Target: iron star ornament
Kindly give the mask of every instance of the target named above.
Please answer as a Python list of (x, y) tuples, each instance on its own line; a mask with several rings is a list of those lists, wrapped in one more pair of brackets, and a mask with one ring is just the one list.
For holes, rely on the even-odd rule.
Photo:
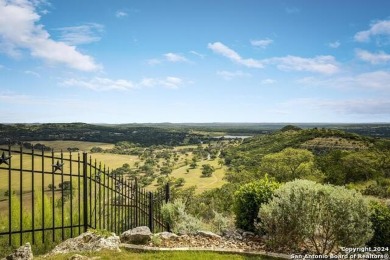
[(3, 152), (1, 157), (0, 158), (0, 165), (4, 163), (8, 165), (9, 165), (9, 162), (8, 162), (11, 157), (12, 156), (6, 156), (4, 152)]
[(60, 163), (58, 159), (57, 162), (57, 163), (52, 165), (53, 167), (53, 171), (56, 172), (58, 170), (62, 171), (64, 163)]

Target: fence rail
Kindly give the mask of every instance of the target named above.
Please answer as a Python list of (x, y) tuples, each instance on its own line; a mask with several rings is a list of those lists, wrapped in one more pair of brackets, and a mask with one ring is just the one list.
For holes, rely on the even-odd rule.
[(43, 244), (48, 241), (61, 241), (80, 234), (90, 228), (108, 230), (117, 234), (134, 227), (143, 225), (147, 226), (154, 232), (169, 230), (168, 224), (163, 221), (161, 213), (161, 205), (169, 200), (169, 186), (154, 192), (147, 191), (139, 186), (136, 179), (130, 180), (112, 173), (109, 168), (94, 160), (86, 153), (59, 152), (40, 150), (25, 150), (22, 145), (15, 147), (10, 145), (0, 148), (0, 246), (22, 244), (26, 242)]

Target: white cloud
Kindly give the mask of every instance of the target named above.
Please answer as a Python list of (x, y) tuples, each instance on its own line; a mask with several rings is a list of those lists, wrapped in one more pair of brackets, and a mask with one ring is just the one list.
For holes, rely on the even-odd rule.
[(172, 62), (188, 62), (188, 60), (183, 56), (179, 54), (175, 53), (167, 53), (163, 55), (167, 61)]
[(94, 23), (89, 23), (84, 25), (69, 27), (65, 27), (59, 28), (56, 30), (60, 31), (61, 36), (60, 34), (59, 40), (66, 43), (70, 45), (75, 45), (88, 44), (94, 42), (100, 41), (101, 37), (102, 36), (100, 36), (104, 29), (104, 26), (100, 24)]
[(36, 72), (28, 70), (27, 70), (23, 72), (26, 73), (24, 74), (35, 76), (33, 77), (38, 77), (39, 79), (40, 75), (40, 74)]
[(157, 59), (150, 59), (146, 61), (148, 65), (154, 66), (155, 65), (161, 64), (162, 63), (161, 60)]
[(390, 85), (387, 83), (390, 82), (390, 72), (388, 71), (378, 70), (380, 71), (376, 71), (358, 74), (350, 76), (337, 77), (333, 77), (325, 80), (321, 79), (317, 79), (312, 77), (303, 78), (297, 82), (303, 84), (310, 86), (316, 86), (333, 87), (343, 89), (351, 88), (349, 89), (360, 88), (365, 89), (390, 90)]
[(264, 62), (269, 62), (267, 63), (275, 64), (280, 70), (291, 71), (303, 71), (314, 72), (324, 74), (331, 74), (335, 73), (339, 71), (338, 64), (333, 56), (317, 56), (313, 58), (304, 58), (290, 55), (285, 57), (277, 57), (265, 60)]
[(300, 12), (300, 9), (296, 7), (286, 7), (285, 10), (286, 13), (291, 14), (295, 14)]
[(145, 87), (154, 87), (159, 86), (174, 89), (178, 88), (184, 83), (183, 79), (176, 77), (169, 76), (164, 78), (144, 78), (139, 82), (135, 82), (127, 80), (122, 79), (116, 80), (105, 78), (96, 77), (88, 80), (82, 79), (68, 79), (61, 82), (60, 85), (64, 86), (75, 87), (80, 87), (90, 89), (96, 91), (107, 91), (116, 90), (123, 91)]
[(132, 81), (122, 80), (124, 79), (114, 80), (106, 78), (95, 77), (95, 78), (89, 80), (69, 79), (62, 82), (61, 85), (65, 86), (80, 87), (89, 89), (97, 91), (120, 90), (125, 90), (134, 89), (135, 87), (134, 83), (130, 82)]
[(372, 64), (377, 64), (386, 63), (390, 61), (390, 54), (388, 54), (382, 51), (380, 51), (377, 53), (372, 53), (368, 51), (359, 49), (358, 48), (355, 52), (357, 57), (362, 60), (368, 62)]
[(203, 59), (204, 57), (205, 59), (205, 55), (203, 54), (201, 54), (195, 51), (190, 51), (190, 53), (199, 57)]
[(217, 74), (226, 80), (230, 80), (234, 78), (250, 77), (251, 75), (251, 74), (240, 71), (233, 71), (235, 72), (227, 71), (218, 71)]
[(266, 85), (277, 83), (275, 82), (277, 81), (269, 78), (267, 79), (265, 79), (261, 81), (261, 84)]
[(162, 79), (156, 78), (145, 78), (141, 80), (138, 84), (138, 86), (143, 87), (151, 87), (160, 86), (168, 88), (175, 89), (179, 88), (184, 82), (181, 78), (169, 76)]
[(128, 15), (126, 12), (118, 10), (115, 14), (116, 17), (119, 18), (124, 17)]
[(327, 45), (331, 48), (337, 48), (342, 44), (338, 41), (334, 41), (336, 42), (332, 42)]
[(40, 15), (36, 12), (35, 7), (32, 3), (26, 0), (0, 0), (0, 51), (12, 56), (21, 56), (21, 50), (28, 50), (32, 56), (43, 60), (49, 63), (58, 63), (63, 64), (71, 68), (84, 71), (95, 71), (100, 69), (100, 66), (96, 64), (93, 58), (87, 55), (82, 54), (74, 47), (62, 42), (58, 42), (51, 39), (49, 33), (45, 30), (43, 25), (38, 23), (40, 19)]
[(238, 53), (226, 46), (220, 42), (216, 42), (214, 43), (210, 43), (208, 44), (208, 48), (212, 50), (214, 52), (228, 58), (229, 59), (237, 63), (245, 66), (251, 68), (263, 68), (263, 64), (259, 60), (251, 59), (243, 59)]
[(383, 20), (381, 21), (377, 21), (371, 24), (369, 29), (367, 30), (356, 33), (354, 37), (355, 41), (360, 42), (369, 42), (372, 36), (390, 36), (390, 20)]
[(274, 42), (272, 41), (274, 40), (267, 38), (266, 39), (258, 40), (252, 40), (251, 43), (253, 46), (263, 48), (263, 49), (267, 47)]

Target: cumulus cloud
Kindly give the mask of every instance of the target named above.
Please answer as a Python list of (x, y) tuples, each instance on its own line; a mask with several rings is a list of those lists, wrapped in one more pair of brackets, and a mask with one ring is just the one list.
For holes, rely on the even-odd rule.
[(273, 40), (272, 39), (266, 38), (267, 39), (257, 40), (251, 40), (251, 44), (256, 47), (259, 47), (264, 49), (269, 46), (269, 45), (273, 43)]
[(291, 71), (303, 71), (314, 72), (324, 74), (332, 74), (338, 72), (339, 70), (336, 60), (333, 56), (317, 56), (313, 58), (306, 58), (295, 56), (290, 55), (285, 57), (277, 57), (265, 60), (264, 62), (275, 64), (280, 70)]
[(251, 75), (251, 74), (240, 71), (232, 71), (234, 72), (228, 71), (219, 71), (218, 70), (217, 75), (220, 76), (226, 80), (230, 80), (234, 78), (250, 77)]
[(89, 23), (84, 25), (69, 27), (65, 27), (59, 28), (56, 30), (60, 31), (60, 35), (59, 40), (66, 43), (70, 45), (75, 45), (88, 44), (94, 42), (100, 41), (101, 37), (101, 33), (103, 32), (104, 28), (104, 26), (100, 24), (94, 23)]
[(390, 54), (388, 54), (382, 51), (380, 51), (376, 53), (372, 53), (368, 51), (359, 49), (358, 48), (355, 52), (357, 57), (362, 60), (368, 62), (372, 64), (381, 64), (386, 63), (390, 61)]
[(222, 43), (220, 42), (216, 42), (214, 43), (210, 43), (208, 44), (208, 48), (212, 50), (213, 52), (221, 55), (241, 65), (243, 65), (250, 68), (263, 68), (263, 64), (259, 60), (251, 59), (252, 58), (246, 59), (242, 58), (239, 54)]
[(354, 39), (355, 41), (360, 42), (369, 42), (372, 36), (385, 36), (390, 37), (390, 20), (382, 20), (380, 21), (376, 21), (371, 24), (369, 29), (364, 31), (361, 31), (355, 34)]
[(0, 0), (0, 51), (12, 56), (21, 56), (21, 50), (28, 50), (31, 56), (41, 59), (49, 63), (58, 63), (63, 64), (71, 68), (83, 71), (95, 71), (100, 69), (100, 65), (96, 64), (93, 58), (87, 55), (80, 53), (75, 47), (63, 42), (58, 42), (51, 39), (49, 33), (45, 30), (43, 25), (39, 23), (41, 16), (36, 12), (36, 7), (32, 2), (25, 0)]

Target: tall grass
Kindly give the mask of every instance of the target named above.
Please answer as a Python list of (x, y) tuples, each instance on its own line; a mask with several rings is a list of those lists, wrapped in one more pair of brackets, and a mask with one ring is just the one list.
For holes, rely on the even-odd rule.
[[(31, 206), (27, 209), (24, 204), (22, 208), (20, 202), (21, 200), (20, 195), (11, 194), (11, 208), (6, 211), (0, 212), (0, 232), (8, 232), (11, 224), (11, 235), (0, 235), (0, 256), (4, 256), (22, 244), (30, 241), (34, 254), (38, 254), (46, 252), (55, 246), (59, 242), (63, 240), (79, 234), (83, 231), (83, 227), (63, 228), (60, 227), (64, 226), (77, 225), (81, 225), (83, 218), (83, 212), (70, 208), (70, 199), (66, 200), (62, 208), (61, 198), (54, 198), (54, 208), (53, 205), (53, 199), (45, 194), (38, 193), (34, 193), (34, 213)], [(78, 200), (72, 201), (73, 207), (78, 207)]]

